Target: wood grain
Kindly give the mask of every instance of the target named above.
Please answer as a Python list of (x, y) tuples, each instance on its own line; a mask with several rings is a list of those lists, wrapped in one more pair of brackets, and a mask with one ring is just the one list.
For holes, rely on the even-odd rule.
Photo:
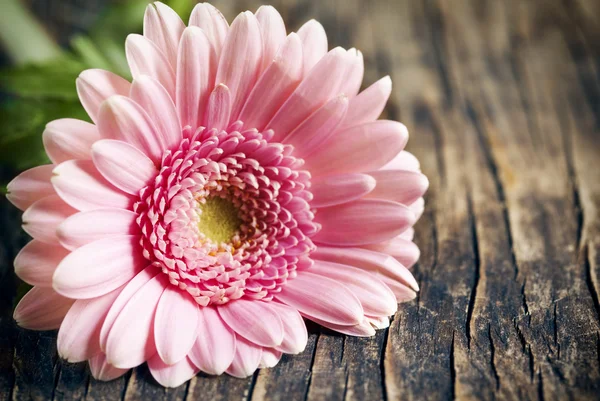
[[(114, 382), (102, 383), (93, 380), (84, 364), (69, 364), (56, 358), (55, 332), (33, 333), (16, 328), (10, 317), (15, 282), (10, 262), (27, 239), (19, 231), (19, 215), (3, 200), (0, 205), (1, 240), (0, 257), (0, 399), (179, 400), (564, 400), (596, 400), (600, 392), (600, 5), (595, 0), (478, 0), (370, 1), (348, 0), (273, 0), (291, 30), (312, 17), (324, 23), (332, 46), (361, 48), (366, 62), (365, 85), (388, 73), (394, 81), (394, 92), (385, 114), (406, 124), (412, 134), (408, 148), (418, 156), (431, 182), (426, 211), (415, 229), (422, 256), (414, 271), (422, 290), (416, 300), (401, 305), (390, 328), (371, 338), (350, 338), (312, 327), (307, 349), (299, 356), (285, 356), (277, 367), (260, 371), (249, 379), (198, 376), (179, 388), (166, 390), (155, 384), (144, 365)], [(241, 10), (258, 8), (259, 1), (219, 1), (214, 2), (230, 20)]]

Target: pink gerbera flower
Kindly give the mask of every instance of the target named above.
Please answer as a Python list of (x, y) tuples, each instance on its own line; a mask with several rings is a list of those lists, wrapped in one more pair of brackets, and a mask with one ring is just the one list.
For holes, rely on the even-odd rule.
[(16, 275), (34, 286), (15, 309), (15, 318), (22, 327), (41, 330), (58, 329), (58, 352), (70, 362), (88, 360), (94, 377), (107, 381), (146, 361), (156, 381), (166, 386), (179, 386), (199, 371), (245, 377), (260, 367), (274, 366), (283, 353), (300, 353), (308, 342), (304, 318), (345, 334), (367, 336), (387, 326), (399, 302), (414, 298), (418, 287), (409, 270), (419, 256), (411, 228), (424, 209), (422, 196), (429, 184), (414, 157), (403, 150), (408, 138), (406, 127), (395, 121), (377, 120), (390, 94), (392, 81), (387, 76), (358, 94), (364, 72), (361, 52), (336, 48), (328, 52), (325, 32), (318, 22), (310, 21), (289, 36), (280, 15), (271, 6), (240, 14), (230, 27), (220, 12), (207, 3), (196, 5), (187, 28), (174, 11), (158, 1), (146, 9), (143, 35), (130, 35), (126, 41), (127, 58), (134, 78), (132, 83), (104, 70), (85, 70), (77, 80), (78, 95), (94, 124), (66, 118), (49, 123), (42, 139), (52, 164), (29, 169), (10, 182), (8, 199), (23, 211), (24, 229), (34, 238), (15, 259)]

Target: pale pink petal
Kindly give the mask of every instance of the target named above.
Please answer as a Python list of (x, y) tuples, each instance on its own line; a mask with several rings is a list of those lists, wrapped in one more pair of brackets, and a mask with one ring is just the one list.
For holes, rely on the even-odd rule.
[(164, 151), (169, 148), (169, 144), (165, 139), (158, 127), (151, 118), (141, 106), (129, 98), (121, 96), (114, 96), (104, 102), (100, 109), (98, 127), (102, 135), (106, 138), (121, 140), (129, 143), (147, 155), (154, 163), (159, 164)]
[(215, 87), (210, 96), (204, 117), (203, 126), (210, 128), (208, 129), (215, 128), (221, 130), (226, 128), (229, 122), (232, 104), (231, 94), (228, 87), (224, 84), (220, 84)]
[(298, 35), (301, 39), (304, 52), (304, 57), (303, 64), (304, 74), (307, 75), (310, 71), (326, 54), (328, 50), (328, 44), (326, 32), (321, 24), (313, 19), (304, 24), (298, 31)]
[(371, 272), (377, 273), (379, 277), (386, 276), (402, 282), (407, 286), (412, 288), (418, 292), (419, 287), (417, 282), (409, 270), (394, 258), (388, 254), (360, 248), (347, 248), (320, 246), (312, 255), (315, 259), (353, 266)]
[(386, 76), (376, 82), (350, 100), (348, 111), (344, 120), (339, 127), (341, 129), (368, 122), (375, 121), (381, 114), (387, 102), (392, 90), (392, 82), (390, 77)]
[(354, 201), (340, 205), (319, 209), (314, 221), (322, 225), (321, 231), (314, 236), (313, 240), (323, 244), (345, 246), (353, 246), (381, 242), (397, 236), (415, 223), (414, 214), (405, 206), (391, 201), (367, 199)]
[[(297, 87), (302, 77), (302, 48), (300, 40), (296, 34), (292, 33), (286, 39), (273, 61), (266, 69), (250, 94), (238, 118), (248, 126), (262, 130), (275, 114), (277, 111)], [(272, 89), (277, 87), (277, 91)]]
[(56, 232), (58, 226), (69, 216), (77, 212), (77, 210), (73, 208), (66, 203), (57, 195), (50, 195), (39, 200), (33, 204), (24, 212), (22, 217), (23, 221), (23, 229), (32, 237), (40, 241), (51, 244), (58, 244), (59, 242)]
[(132, 279), (127, 283), (116, 300), (114, 302), (105, 319), (100, 332), (100, 346), (103, 351), (105, 351), (109, 332), (117, 318), (129, 300), (148, 282), (159, 274), (162, 274), (159, 269), (153, 266), (148, 266), (141, 271)]
[(32, 330), (53, 330), (59, 328), (62, 321), (71, 306), (75, 301), (64, 297), (55, 292), (52, 288), (35, 286), (22, 298), (14, 310), (13, 317), (18, 325), (24, 328)]
[(421, 197), (411, 204), (409, 205), (409, 209), (413, 212), (415, 216), (415, 220), (418, 220), (422, 215), (424, 211), (425, 203), (424, 198)]
[(72, 159), (89, 159), (91, 145), (102, 138), (95, 125), (76, 119), (65, 118), (52, 121), (47, 124), (42, 136), (45, 149), (48, 156), (54, 164), (59, 164), (64, 161)]
[(54, 165), (42, 165), (30, 169), (23, 172), (13, 179), (7, 186), (7, 199), (14, 205), (21, 210), (25, 210), (38, 200), (47, 196), (55, 193), (54, 189), (50, 181), (53, 174)]
[(271, 348), (263, 348), (261, 359), (259, 366), (259, 368), (271, 368), (277, 365), (280, 360), (282, 356), (282, 352)]
[(251, 12), (247, 11), (238, 15), (232, 24), (225, 41), (216, 76), (216, 84), (223, 83), (230, 89), (232, 96), (232, 110), (231, 114), (235, 119), (239, 114), (244, 103), (257, 80), (261, 65), (262, 46), (260, 29), (256, 17)]
[(367, 173), (377, 180), (376, 188), (365, 197), (370, 198), (385, 199), (408, 205), (410, 205), (422, 196), (428, 188), (429, 182), (426, 176), (420, 173), (406, 170), (382, 170)]
[(286, 37), (286, 30), (284, 22), (280, 14), (273, 6), (263, 5), (256, 11), (256, 17), (259, 22), (263, 45), (262, 56), (262, 65), (261, 70), (264, 70), (274, 59), (279, 49)]
[(367, 321), (376, 329), (384, 329), (389, 327), (390, 323), (390, 318), (387, 316), (379, 316), (375, 317), (371, 316), (366, 316)]
[(108, 208), (76, 213), (70, 216), (59, 225), (57, 231), (57, 236), (62, 246), (70, 250), (74, 250), (89, 243), (105, 238), (130, 234), (133, 235), (141, 235), (140, 229), (136, 222), (137, 214), (131, 211), (123, 209)]
[(352, 325), (360, 323), (364, 315), (362, 307), (359, 300), (348, 288), (334, 280), (311, 273), (308, 271), (301, 271), (294, 280), (289, 280), (276, 299), (296, 309), (304, 315), (309, 316), (336, 324), (347, 325)]
[(417, 292), (405, 284), (404, 282), (388, 276), (380, 275), (379, 277), (392, 291), (396, 297), (399, 303), (409, 301), (417, 297)]
[(405, 146), (408, 140), (408, 133), (405, 126), (399, 122), (386, 120), (377, 121), (356, 126), (338, 132), (317, 150), (305, 158), (307, 168), (316, 176), (337, 173), (363, 172), (377, 170), (396, 156)]
[(157, 305), (164, 290), (169, 285), (164, 274), (159, 274), (143, 285), (129, 300), (121, 310), (111, 327), (106, 342), (106, 353), (108, 362), (118, 368), (131, 368), (137, 366), (146, 361), (156, 354), (153, 325)]
[(310, 272), (325, 277), (331, 278), (342, 284), (354, 293), (360, 301), (365, 313), (374, 316), (390, 316), (396, 313), (397, 307), (397, 302), (395, 297), (391, 290), (380, 280), (373, 274), (363, 270), (347, 265), (323, 261), (315, 261), (315, 264), (310, 268)]
[(275, 115), (266, 127), (274, 130), (275, 134), (274, 139), (277, 140), (284, 138), (304, 120), (319, 108), (332, 98), (340, 94), (339, 91), (343, 76), (347, 66), (346, 51), (338, 47), (329, 52), (318, 63), (304, 79)]
[(343, 94), (332, 99), (315, 112), (305, 120), (284, 139), (283, 142), (294, 146), (296, 156), (303, 158), (315, 151), (333, 135), (337, 126), (343, 119), (348, 107), (348, 98)]
[(81, 300), (76, 300), (66, 315), (60, 327), (57, 339), (57, 348), (60, 356), (70, 362), (79, 362), (84, 361), (100, 353), (99, 334), (104, 319), (110, 307), (119, 294), (122, 289), (117, 289), (109, 293), (96, 298)]
[(180, 38), (185, 28), (185, 25), (177, 13), (169, 7), (162, 3), (157, 1), (147, 6), (144, 17), (143, 32), (144, 36), (153, 41), (166, 56), (174, 68), (176, 67), (177, 53)]
[(215, 52), (215, 59), (218, 60), (229, 29), (228, 23), (220, 11), (209, 3), (201, 3), (196, 5), (192, 11), (189, 22), (189, 26), (198, 26), (204, 31)]
[(297, 354), (301, 352), (305, 349), (308, 339), (307, 329), (302, 317), (297, 310), (284, 304), (273, 302), (272, 306), (277, 312), (283, 324), (284, 332), (283, 342), (279, 345), (275, 347), (276, 350), (291, 354)]
[(133, 81), (130, 94), (131, 99), (143, 108), (152, 120), (159, 136), (159, 142), (162, 144), (163, 150), (173, 150), (178, 147), (182, 139), (181, 125), (174, 102), (175, 98), (171, 98), (163, 86), (157, 81), (149, 76), (140, 76)]
[(112, 184), (126, 193), (133, 195), (138, 195), (141, 189), (147, 186), (148, 183), (156, 177), (158, 170), (152, 161), (142, 152), (133, 146), (123, 141), (106, 139), (99, 141), (93, 145), (92, 152), (92, 156), (94, 164), (103, 177)]
[(67, 203), (78, 210), (83, 211), (109, 207), (118, 208), (129, 209), (133, 202), (133, 198), (129, 195), (116, 188), (105, 179), (98, 171), (91, 160), (71, 160), (61, 164), (54, 169), (54, 175), (51, 180), (54, 187), (59, 196)]
[(399, 236), (381, 243), (365, 245), (361, 247), (371, 250), (390, 255), (396, 258), (400, 263), (408, 268), (412, 267), (417, 261), (420, 255), (420, 251), (416, 244), (415, 244), (410, 240)]
[(364, 174), (353, 173), (351, 174), (343, 174), (318, 177), (312, 181), (310, 190), (314, 197), (311, 203), (311, 207), (321, 208), (346, 203), (363, 197), (375, 188), (376, 184), (375, 179), (368, 175)]
[(362, 53), (353, 48), (347, 52), (348, 65), (344, 80), (340, 90), (340, 92), (351, 98), (356, 96), (362, 83), (364, 72), (364, 62)]
[(192, 297), (186, 292), (182, 291), (178, 287), (171, 285), (166, 288), (162, 295), (158, 304), (154, 324), (154, 331), (156, 347), (158, 354), (164, 363), (171, 365), (184, 359), (192, 347), (196, 339), (198, 319), (198, 305)]
[(419, 172), (420, 170), (420, 164), (417, 158), (411, 153), (407, 151), (402, 151), (382, 167), (381, 166), (381, 170), (405, 170)]
[(99, 69), (90, 69), (82, 72), (79, 76), (76, 81), (77, 90), (79, 98), (83, 106), (93, 122), (98, 122), (98, 113), (101, 105), (105, 100), (114, 95), (121, 95), (128, 96), (130, 89), (130, 83), (123, 78), (111, 72)]
[(176, 95), (178, 112), (182, 127), (190, 126), (195, 130), (201, 124), (210, 91), (214, 82), (215, 67), (217, 60), (212, 59), (211, 45), (204, 32), (200, 28), (191, 26), (184, 31), (179, 47), (176, 84)]
[(258, 367), (261, 361), (262, 353), (263, 348), (248, 341), (243, 338), (238, 337), (236, 340), (236, 351), (232, 362), (226, 371), (226, 372), (232, 376), (240, 378), (245, 378), (253, 374)]
[(140, 76), (145, 75), (149, 75), (158, 81), (167, 91), (173, 100), (175, 97), (175, 74), (174, 70), (166, 56), (154, 43), (142, 35), (134, 34), (130, 34), (126, 40), (126, 53), (127, 59), (133, 78), (136, 79)]
[(60, 262), (69, 252), (69, 251), (59, 246), (42, 242), (34, 239), (26, 245), (21, 250), (17, 255), (14, 261), (15, 274), (22, 280), (32, 285), (47, 287), (52, 287), (52, 277), (56, 268)]
[(97, 380), (104, 381), (108, 381), (113, 380), (121, 376), (129, 371), (129, 369), (120, 369), (113, 366), (107, 363), (106, 359), (106, 355), (104, 353), (100, 353), (89, 359), (89, 366), (93, 377)]
[(339, 325), (313, 318), (314, 317), (307, 316), (307, 318), (322, 326), (343, 334), (359, 337), (370, 337), (376, 335), (375, 330), (368, 320), (368, 318), (364, 318), (361, 323), (354, 325), (346, 326), (348, 325)]
[(174, 388), (181, 385), (189, 380), (197, 374), (199, 370), (187, 357), (174, 364), (168, 365), (162, 360), (158, 354), (148, 360), (148, 366), (151, 373), (154, 378), (161, 386)]
[[(282, 322), (276, 309), (271, 306), (268, 302), (240, 299), (221, 305), (217, 307), (219, 314), (226, 324), (239, 335), (256, 344), (266, 347), (275, 347), (282, 343), (284, 335), (284, 330)], [(260, 319), (256, 318), (260, 315)]]
[(141, 255), (141, 251), (139, 243), (140, 236), (122, 235), (99, 240), (83, 246), (75, 250), (62, 260), (55, 272), (53, 278), (53, 288), (59, 293), (65, 296), (78, 299), (88, 299), (103, 295), (117, 288), (126, 283), (138, 273), (148, 263)]
[(199, 307), (198, 314), (197, 338), (188, 356), (195, 365), (207, 374), (218, 375), (222, 374), (230, 365), (234, 357), (236, 345), (236, 337), (234, 333), (223, 321), (219, 315), (215, 307)]

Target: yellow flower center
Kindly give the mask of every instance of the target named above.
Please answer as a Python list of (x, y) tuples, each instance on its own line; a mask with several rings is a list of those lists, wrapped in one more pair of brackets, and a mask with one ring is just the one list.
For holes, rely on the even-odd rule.
[(233, 236), (237, 233), (242, 223), (238, 216), (238, 210), (230, 200), (216, 196), (205, 199), (207, 200), (203, 203), (200, 203), (200, 219), (198, 226), (200, 232), (213, 242), (218, 244), (230, 241)]

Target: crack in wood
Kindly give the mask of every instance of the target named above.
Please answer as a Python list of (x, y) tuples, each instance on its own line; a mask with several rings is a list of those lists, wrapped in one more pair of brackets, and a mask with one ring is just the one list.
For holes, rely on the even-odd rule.
[(496, 351), (493, 338), (492, 337), (491, 327), (491, 323), (488, 323), (488, 336), (490, 344), (490, 360), (492, 372), (496, 382), (496, 390), (497, 392), (500, 388), (500, 377), (498, 373), (498, 371), (496, 367), (495, 362)]
[(471, 197), (467, 195), (467, 206), (470, 223), (471, 235), (473, 247), (473, 259), (475, 268), (474, 271), (473, 284), (469, 300), (467, 311), (466, 328), (465, 328), (467, 340), (467, 349), (471, 350), (471, 327), (473, 312), (475, 306), (478, 287), (480, 281), (481, 267), (479, 252), (479, 249), (476, 224), (473, 208)]

